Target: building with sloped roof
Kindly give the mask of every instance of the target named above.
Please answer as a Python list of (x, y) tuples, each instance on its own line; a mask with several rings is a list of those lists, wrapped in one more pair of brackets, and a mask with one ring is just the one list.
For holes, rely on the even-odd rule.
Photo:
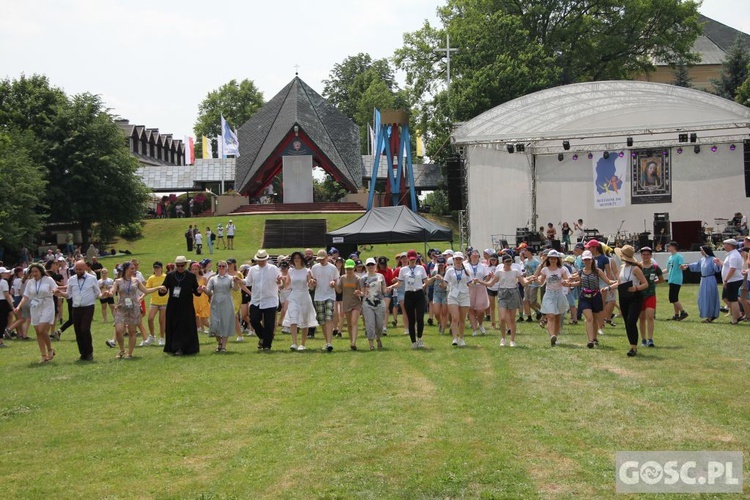
[[(722, 69), (722, 65), (731, 47), (738, 37), (745, 47), (750, 51), (750, 35), (707, 17), (699, 14), (699, 22), (702, 26), (703, 32), (696, 40), (691, 51), (699, 55), (699, 62), (689, 68), (690, 83), (692, 87), (702, 90), (713, 91), (712, 80), (719, 79)], [(638, 80), (662, 83), (673, 83), (675, 79), (674, 69), (668, 64), (660, 61), (655, 61), (655, 71), (639, 76)]]
[(119, 119), (114, 122), (123, 132), (127, 139), (128, 146), (131, 153), (140, 162), (143, 167), (152, 166), (163, 166), (184, 165), (184, 145), (182, 140), (172, 138), (172, 134), (161, 134), (158, 128), (147, 128), (142, 125), (130, 124), (128, 119)]
[(240, 156), (237, 160), (235, 185), (239, 193), (256, 199), (282, 170), (284, 156), (312, 155), (312, 164), (323, 169), (350, 192), (355, 192), (362, 186), (362, 157), (360, 153), (360, 140), (359, 129), (354, 122), (316, 92), (297, 76), (244, 124), (238, 130)]

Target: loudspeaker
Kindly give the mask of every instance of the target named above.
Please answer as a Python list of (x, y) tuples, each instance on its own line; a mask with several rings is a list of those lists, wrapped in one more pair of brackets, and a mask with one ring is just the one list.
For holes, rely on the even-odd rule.
[(743, 145), (744, 157), (744, 163), (745, 185), (746, 197), (750, 197), (750, 140), (745, 140)]
[(451, 211), (465, 209), (464, 191), (465, 177), (464, 166), (464, 162), (461, 157), (456, 155), (449, 158), (446, 163), (446, 174), (449, 208)]

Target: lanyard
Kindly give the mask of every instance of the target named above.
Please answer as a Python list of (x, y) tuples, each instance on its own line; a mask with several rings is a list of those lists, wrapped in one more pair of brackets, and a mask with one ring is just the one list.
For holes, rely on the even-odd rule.
[(79, 294), (82, 295), (82, 290), (85, 285), (87, 276), (85, 275), (84, 275), (83, 279), (83, 283), (82, 285), (80, 281), (81, 279), (79, 276), (78, 280)]
[(42, 281), (42, 279), (40, 279), (35, 283), (36, 290), (35, 294), (37, 298), (39, 296), (39, 292)]
[(413, 267), (409, 266), (410, 274), (413, 279), (415, 276), (415, 267)]
[(461, 270), (456, 269), (455, 272), (457, 282), (461, 283), (460, 282), (462, 278), (463, 272), (465, 270), (461, 269)]

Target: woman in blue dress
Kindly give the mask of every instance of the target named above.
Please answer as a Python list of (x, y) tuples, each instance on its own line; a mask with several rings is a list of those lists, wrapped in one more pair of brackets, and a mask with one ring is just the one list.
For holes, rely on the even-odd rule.
[(714, 251), (708, 246), (705, 245), (700, 247), (702, 257), (700, 261), (690, 264), (685, 264), (680, 267), (683, 269), (688, 269), (693, 272), (700, 272), (701, 277), (698, 295), (698, 304), (700, 317), (703, 318), (703, 323), (711, 323), (719, 316), (720, 310), (720, 302), (716, 278), (716, 273), (721, 271), (721, 267), (714, 263)]

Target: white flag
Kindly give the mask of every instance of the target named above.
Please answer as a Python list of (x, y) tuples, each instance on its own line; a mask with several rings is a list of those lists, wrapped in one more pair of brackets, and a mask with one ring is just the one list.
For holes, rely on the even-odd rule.
[(236, 134), (233, 132), (224, 118), (221, 114), (221, 126), (223, 141), (223, 153), (225, 156), (232, 155), (238, 157), (240, 156), (239, 149), (239, 143)]
[(226, 158), (226, 154), (225, 152), (223, 136), (219, 135), (218, 137), (217, 135), (217, 150), (218, 154), (217, 157), (220, 158)]

